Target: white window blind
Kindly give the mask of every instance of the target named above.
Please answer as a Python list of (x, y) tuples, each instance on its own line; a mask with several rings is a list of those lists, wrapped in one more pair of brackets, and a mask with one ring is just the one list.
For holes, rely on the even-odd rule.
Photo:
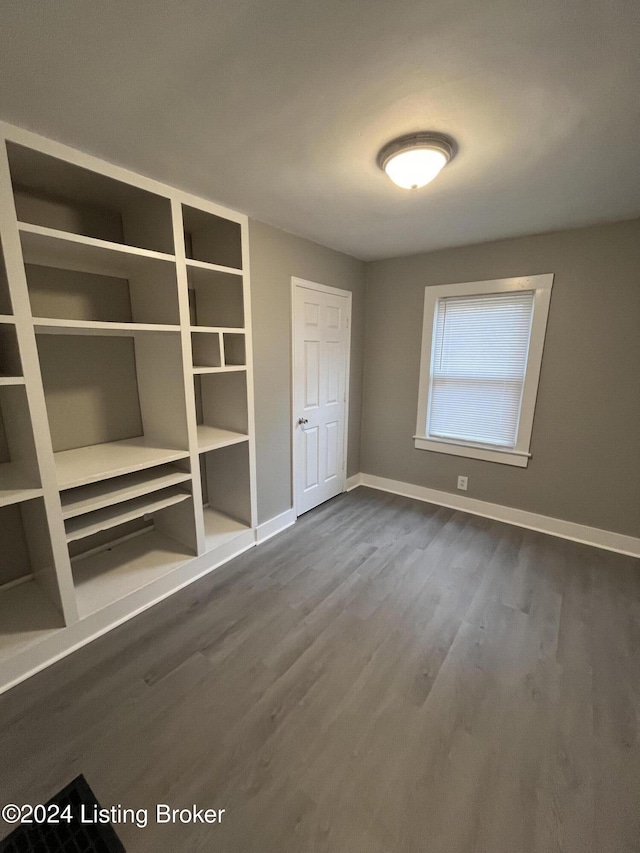
[(534, 303), (534, 291), (515, 292), (439, 298), (436, 309), (428, 413), (427, 435), (450, 440), (458, 440), (506, 448), (515, 448), (526, 371)]

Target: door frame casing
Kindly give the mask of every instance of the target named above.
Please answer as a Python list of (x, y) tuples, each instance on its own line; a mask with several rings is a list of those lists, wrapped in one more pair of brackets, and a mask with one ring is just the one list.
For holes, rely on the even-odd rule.
[(295, 451), (296, 427), (294, 406), (295, 402), (295, 373), (296, 315), (295, 311), (296, 303), (296, 289), (300, 288), (322, 292), (346, 298), (347, 344), (345, 358), (345, 388), (344, 413), (343, 492), (346, 491), (348, 448), (348, 431), (350, 407), (350, 371), (352, 328), (352, 311), (353, 293), (348, 290), (322, 284), (297, 277), (292, 275), (291, 280), (290, 308), (291, 328), (290, 406), (291, 418), (291, 481), (293, 508), (296, 518), (299, 514), (297, 508), (298, 498), (295, 471)]

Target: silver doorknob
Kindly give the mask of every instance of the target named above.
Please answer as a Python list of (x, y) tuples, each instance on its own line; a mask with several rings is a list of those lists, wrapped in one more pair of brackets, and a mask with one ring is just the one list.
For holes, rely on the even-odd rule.
[(298, 425), (303, 425), (308, 423), (308, 419), (302, 417), (298, 419)]

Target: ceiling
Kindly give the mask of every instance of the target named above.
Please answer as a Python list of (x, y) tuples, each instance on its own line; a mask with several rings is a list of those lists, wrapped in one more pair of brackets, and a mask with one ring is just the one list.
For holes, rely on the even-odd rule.
[[(374, 259), (640, 215), (640, 4), (635, 0), (304, 0), (56, 0), (5, 0), (0, 7), (0, 117), (137, 171), (223, 203), (259, 219), (363, 259)], [(376, 152), (391, 138), (417, 130), (440, 130), (458, 142), (459, 153), (433, 184), (414, 193), (397, 189), (375, 165)]]

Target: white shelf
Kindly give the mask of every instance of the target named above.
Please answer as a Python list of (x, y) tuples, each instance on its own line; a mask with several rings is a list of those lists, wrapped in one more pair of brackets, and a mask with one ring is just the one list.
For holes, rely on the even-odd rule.
[(45, 639), (63, 628), (63, 618), (41, 588), (35, 581), (30, 580), (0, 590), (0, 662), (7, 660), (35, 643)]
[(72, 542), (120, 525), (181, 502), (190, 498), (191, 494), (176, 487), (170, 487), (159, 494), (142, 496), (129, 501), (97, 510), (87, 514), (70, 519), (65, 526), (66, 530), (66, 542)]
[(15, 385), (24, 385), (25, 381), (23, 376), (8, 376), (0, 374), (0, 386)]
[(43, 492), (33, 481), (33, 476), (25, 465), (19, 462), (0, 463), (0, 506), (5, 506), (42, 496)]
[(13, 315), (0, 314), (0, 323), (7, 324), (15, 324), (15, 319)]
[(175, 263), (175, 258), (171, 255), (89, 237), (46, 227), (18, 222), (25, 262), (66, 269), (127, 278), (135, 273), (143, 267), (147, 269), (151, 263)]
[(208, 333), (222, 333), (245, 334), (246, 332), (245, 328), (241, 327), (215, 326), (194, 326), (190, 326), (191, 332)]
[(209, 507), (204, 507), (205, 542), (206, 551), (210, 551), (228, 542), (251, 529), (250, 527), (220, 512)]
[(160, 447), (143, 437), (134, 438), (62, 451), (54, 454), (59, 489), (65, 489), (88, 484), (188, 457), (188, 451)]
[(75, 559), (72, 564), (75, 588), (80, 617), (85, 617), (105, 607), (154, 581), (194, 558), (194, 554), (190, 553), (183, 545), (152, 528), (147, 532), (119, 542), (110, 549)]
[(177, 325), (151, 324), (95, 321), (83, 320), (72, 320), (53, 318), (33, 318), (36, 333), (44, 334), (83, 335), (93, 335), (132, 336), (139, 332), (172, 333), (178, 333), (181, 328)]
[(199, 453), (243, 442), (248, 441), (248, 435), (232, 431), (206, 425), (199, 424), (197, 427), (198, 449)]
[(243, 273), (241, 269), (196, 260), (187, 258), (186, 261), (187, 267), (192, 271), (192, 275), (196, 277), (198, 276), (198, 271), (231, 274), (242, 277)]
[(61, 496), (63, 517), (65, 520), (142, 496), (191, 480), (191, 474), (168, 465), (135, 472), (113, 479), (106, 480), (80, 487), (74, 490), (63, 492)]
[(193, 374), (224, 373), (243, 371), (246, 371), (246, 365), (230, 365), (226, 366), (213, 367), (207, 366), (193, 366)]

